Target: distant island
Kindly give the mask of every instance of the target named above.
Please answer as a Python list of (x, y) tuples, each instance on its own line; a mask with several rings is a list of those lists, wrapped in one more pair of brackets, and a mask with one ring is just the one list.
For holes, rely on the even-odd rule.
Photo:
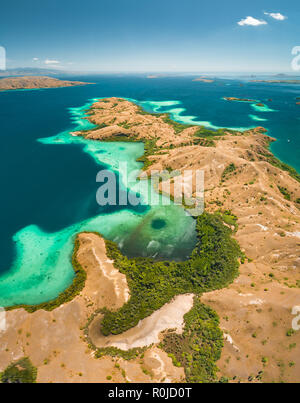
[(251, 82), (260, 83), (276, 83), (293, 84), (300, 84), (300, 80), (251, 80)]
[(255, 101), (255, 103), (258, 101), (251, 99), (244, 98), (228, 97), (223, 98), (228, 101), (244, 102), (249, 102), (254, 103)]
[(165, 76), (161, 75), (149, 75), (145, 78), (150, 79), (155, 79), (162, 78)]
[(213, 79), (209, 79), (204, 77), (199, 77), (201, 78), (196, 78), (192, 81), (198, 82), (213, 83), (214, 81)]
[(0, 91), (14, 90), (25, 89), (36, 89), (49, 88), (68, 87), (72, 86), (87, 85), (92, 83), (73, 81), (62, 80), (45, 76), (25, 76), (27, 77), (22, 77), (6, 78), (0, 79)]

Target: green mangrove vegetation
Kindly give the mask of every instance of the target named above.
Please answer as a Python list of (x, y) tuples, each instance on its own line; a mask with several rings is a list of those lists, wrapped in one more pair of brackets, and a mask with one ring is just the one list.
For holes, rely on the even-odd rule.
[(197, 130), (194, 135), (197, 137), (208, 138), (213, 137), (224, 136), (226, 131), (227, 131), (226, 129), (222, 129), (214, 130), (208, 129), (203, 126), (200, 126)]
[(100, 348), (96, 348), (95, 351), (95, 358), (99, 359), (105, 356), (116, 357), (122, 358), (125, 360), (129, 361), (135, 359), (140, 356), (143, 355), (149, 346), (148, 346), (144, 348), (136, 348), (125, 351), (126, 350), (121, 350), (115, 347)]
[(158, 139), (143, 139), (144, 145), (144, 155), (137, 159), (138, 162), (142, 162), (144, 164), (142, 169), (145, 170), (147, 170), (153, 163), (153, 161), (149, 159), (149, 156), (156, 154), (159, 150), (160, 149), (156, 146), (157, 140)]
[(25, 357), (9, 365), (0, 375), (0, 383), (35, 383), (37, 376), (37, 368), (34, 367), (28, 357)]
[(219, 319), (217, 314), (209, 307), (201, 303), (198, 297), (194, 297), (194, 307), (184, 316), (185, 324), (183, 334), (177, 334), (171, 331), (165, 333), (161, 348), (167, 352), (172, 359), (175, 366), (183, 366), (185, 371), (186, 379), (187, 383), (209, 383), (217, 381), (217, 369), (216, 362), (220, 359), (223, 346), (223, 334), (219, 327)]
[(215, 147), (216, 145), (216, 141), (218, 140), (227, 133), (235, 133), (234, 131), (226, 129), (222, 129), (214, 130), (208, 129), (203, 126), (200, 126), (194, 134), (194, 137), (193, 144), (202, 146), (207, 147)]
[[(125, 350), (121, 350), (115, 347), (110, 347), (98, 348), (93, 342), (89, 334), (89, 328), (94, 319), (99, 315), (104, 314), (108, 312), (107, 308), (100, 308), (93, 312), (91, 316), (88, 319), (84, 327), (80, 328), (82, 329), (85, 337), (85, 341), (88, 343), (88, 348), (94, 351), (95, 353), (94, 355), (97, 360), (105, 356), (115, 357), (119, 357), (129, 361), (138, 357), (142, 355), (146, 350), (149, 346), (141, 348), (136, 348), (130, 349), (126, 351)], [(100, 234), (95, 233), (96, 235)]]

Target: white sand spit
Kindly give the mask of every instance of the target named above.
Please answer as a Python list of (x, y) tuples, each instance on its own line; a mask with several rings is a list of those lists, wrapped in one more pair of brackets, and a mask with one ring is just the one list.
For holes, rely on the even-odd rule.
[(160, 309), (156, 311), (150, 316), (140, 321), (137, 326), (119, 335), (114, 335), (105, 337), (95, 330), (99, 328), (96, 320), (91, 326), (90, 334), (92, 337), (94, 344), (98, 347), (115, 347), (126, 351), (133, 348), (143, 347), (158, 343), (160, 342), (159, 336), (161, 332), (170, 329), (175, 329), (178, 334), (182, 333), (184, 325), (184, 315), (193, 308), (193, 294), (186, 294), (175, 297), (170, 303), (166, 304)]
[[(99, 265), (102, 271), (104, 276), (109, 280), (113, 282), (115, 290), (117, 297), (120, 297), (120, 293), (122, 290), (124, 294), (123, 296), (126, 302), (128, 301), (130, 296), (129, 291), (127, 284), (126, 278), (121, 278), (120, 275), (119, 271), (113, 268), (111, 261), (106, 260), (106, 265), (101, 263), (102, 262), (96, 252), (94, 246), (92, 249), (93, 254)], [(111, 270), (107, 270), (109, 265), (111, 265), (112, 266)]]

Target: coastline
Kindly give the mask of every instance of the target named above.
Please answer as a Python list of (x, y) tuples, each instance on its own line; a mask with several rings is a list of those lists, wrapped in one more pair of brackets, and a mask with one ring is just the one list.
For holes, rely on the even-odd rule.
[[(297, 225), (299, 225), (299, 212), (295, 206), (297, 194), (287, 192), (299, 182), (298, 174), (290, 167), (286, 166), (271, 153), (268, 147), (275, 140), (263, 133), (262, 128), (242, 133), (230, 131), (214, 132), (176, 124), (170, 125), (169, 118), (165, 119), (166, 114), (158, 115), (137, 112), (132, 119), (147, 119), (147, 125), (159, 123), (163, 129), (162, 135), (148, 151), (146, 173), (150, 168), (166, 168), (166, 162), (172, 168), (180, 167), (185, 159), (182, 154), (192, 156), (194, 152), (199, 153), (188, 161), (201, 168), (203, 163), (214, 168), (213, 172), (206, 178), (209, 186), (206, 190), (206, 210), (211, 216), (221, 210), (229, 212), (231, 207), (234, 211), (221, 219), (232, 230), (232, 235), (239, 243), (244, 255), (240, 269), (240, 277), (218, 287), (218, 291), (205, 290), (200, 301), (214, 309), (220, 318), (220, 329), (231, 337), (225, 338), (222, 356), (219, 346), (215, 358), (219, 361), (218, 366), (225, 377), (234, 377), (228, 372), (226, 364), (226, 354), (233, 348), (232, 333), (238, 349), (234, 353), (238, 358), (245, 349), (251, 349), (256, 358), (262, 354), (258, 346), (254, 346), (244, 334), (249, 332), (249, 326), (245, 325), (242, 332), (236, 332), (239, 327), (235, 322), (235, 311), (231, 312), (229, 319), (225, 319), (228, 308), (228, 295), (234, 302), (230, 309), (239, 309), (246, 296), (250, 295), (246, 311), (256, 315), (251, 324), (259, 321), (261, 305), (271, 306), (277, 315), (278, 308), (273, 301), (273, 294), (286, 293), (285, 304), (295, 302), (299, 296), (297, 289), (287, 287), (283, 276), (289, 276), (289, 284), (295, 281), (295, 274), (287, 269), (293, 262), (286, 257), (287, 270), (282, 274), (282, 262), (272, 258), (274, 249), (280, 253), (295, 250), (297, 242)], [(78, 136), (83, 136), (89, 141), (95, 141), (113, 139), (113, 135), (121, 131), (129, 141), (149, 141), (153, 143), (153, 139), (147, 137), (149, 126), (147, 126), (147, 134), (143, 138), (142, 124), (133, 126), (128, 121), (117, 128), (109, 129), (101, 123), (97, 128), (97, 120), (101, 121), (104, 101), (96, 101), (100, 112), (99, 116), (92, 115), (93, 131), (75, 132)], [(132, 326), (126, 325), (126, 308), (131, 305), (126, 304), (117, 311), (105, 311), (105, 333), (121, 333)], [(129, 261), (111, 244), (106, 242), (110, 249), (107, 256), (115, 262), (116, 269), (130, 279), (130, 272), (126, 266)], [(241, 381), (246, 381), (248, 373), (259, 372), (259, 357), (255, 362), (245, 365), (244, 359), (233, 368)], [(98, 358), (108, 355), (135, 358), (137, 351), (121, 352), (113, 348), (101, 349), (90, 345)], [(176, 367), (180, 362), (180, 354), (173, 348), (173, 336), (163, 342)], [(191, 140), (198, 133), (211, 141), (204, 145), (194, 144)], [(288, 227), (280, 221), (281, 217), (292, 219), (296, 222)], [(275, 369), (271, 373), (265, 375), (267, 380), (277, 376)], [(112, 115), (105, 118), (109, 121), (118, 116), (119, 112), (115, 110)], [(286, 310), (280, 313), (286, 323), (289, 319)], [(134, 105), (121, 106), (128, 107), (131, 114), (132, 109), (139, 111)], [(177, 142), (181, 155), (172, 145)], [(234, 203), (233, 196), (239, 195), (238, 203)], [(211, 375), (216, 373), (216, 368), (213, 363)], [(203, 307), (198, 305), (199, 312), (204, 315)], [(216, 338), (220, 337), (220, 330), (216, 330)], [(125, 321), (119, 330), (120, 319)], [(279, 343), (283, 343), (283, 336), (279, 336)], [(187, 319), (186, 324), (187, 328), (192, 325)], [(116, 104), (114, 98), (107, 103)], [(191, 311), (189, 315), (193, 317), (196, 311)], [(265, 328), (259, 327), (259, 332), (263, 332)], [(134, 292), (132, 296), (137, 297), (139, 293)], [(88, 333), (84, 333), (89, 344)], [(270, 348), (274, 345), (275, 341), (271, 341)], [(260, 199), (252, 200), (257, 195)], [(272, 270), (272, 277), (267, 274)], [(188, 363), (180, 363), (186, 367)], [(105, 105), (110, 110), (111, 105)], [(250, 322), (247, 316), (246, 321)], [(273, 316), (269, 314), (271, 320)]]
[[(108, 239), (115, 240), (121, 243), (123, 238), (130, 245), (129, 241), (131, 234), (139, 233), (139, 238), (135, 243), (135, 252), (146, 249), (150, 239), (156, 240), (163, 253), (173, 254), (172, 249), (179, 255), (183, 249), (187, 247), (192, 250), (190, 243), (194, 241), (193, 229), (195, 225), (192, 218), (186, 214), (179, 206), (167, 207), (158, 205), (151, 208), (147, 214), (136, 214), (131, 210), (124, 210), (119, 213), (107, 214), (102, 214), (96, 217), (92, 217), (84, 222), (75, 224), (57, 233), (49, 234), (40, 231), (38, 227), (26, 227), (14, 237), (20, 247), (18, 253), (18, 258), (15, 263), (14, 271), (5, 276), (5, 285), (2, 278), (0, 284), (3, 289), (10, 280), (10, 274), (16, 273), (16, 281), (20, 276), (20, 281), (24, 282), (21, 277), (27, 274), (27, 278), (34, 274), (34, 268), (38, 263), (41, 267), (51, 256), (47, 257), (47, 248), (54, 246), (54, 250), (49, 252), (53, 255), (57, 255), (57, 246), (63, 255), (57, 265), (59, 272), (57, 277), (59, 282), (66, 276), (68, 283), (71, 279), (71, 283), (67, 288), (67, 293), (74, 280), (73, 274), (74, 270), (71, 264), (64, 261), (73, 252), (73, 243), (69, 239), (74, 235), (84, 231), (96, 231), (104, 227), (104, 236)], [(137, 156), (141, 155), (143, 151), (142, 143), (131, 144), (120, 142), (117, 151), (116, 162), (113, 155), (115, 147), (113, 143), (102, 143), (101, 148), (106, 150), (109, 160), (103, 159), (105, 154), (96, 154), (100, 143), (71, 136), (68, 131), (48, 139), (40, 139), (43, 144), (58, 144), (67, 143), (84, 144), (84, 151), (93, 157), (97, 163), (108, 163), (108, 167), (118, 173), (117, 161), (121, 158), (128, 162), (129, 170), (134, 171), (142, 167), (142, 162), (136, 162)], [(84, 111), (89, 107), (90, 103), (78, 108), (72, 108), (71, 113), (75, 115), (73, 119), (77, 130), (83, 129), (88, 130), (95, 128), (86, 118)], [(41, 262), (33, 262), (23, 255), (28, 249), (28, 243), (33, 237), (32, 242), (37, 245), (44, 244), (43, 257), (40, 258)], [(160, 214), (165, 215), (168, 224), (162, 235), (157, 231), (152, 233), (150, 218)], [(186, 236), (185, 245), (182, 241), (182, 233), (187, 228), (191, 241)], [(175, 231), (172, 226), (171, 216), (176, 217), (178, 225)], [(40, 288), (31, 290), (29, 294), (32, 300), (35, 293), (40, 295)], [(163, 244), (171, 241), (175, 242), (173, 248), (167, 248)], [(3, 291), (1, 304), (6, 307), (4, 300), (5, 296)], [(147, 192), (148, 185), (145, 180), (143, 191)], [(25, 303), (13, 303), (15, 307)], [(17, 275), (21, 267), (23, 274)], [(34, 255), (40, 255), (38, 248)], [(55, 248), (56, 238), (59, 242)], [(46, 274), (47, 265), (43, 269)], [(32, 306), (32, 302), (24, 305)], [(63, 246), (66, 241), (67, 248)], [(31, 249), (36, 246), (31, 244)], [(35, 305), (45, 304), (40, 302)], [(30, 266), (27, 271), (27, 264)], [(59, 297), (64, 293), (60, 292)]]
[(85, 286), (87, 276), (86, 272), (79, 263), (77, 259), (77, 254), (79, 250), (79, 246), (78, 234), (74, 242), (74, 247), (72, 255), (72, 266), (74, 270), (74, 276), (72, 284), (64, 291), (58, 295), (55, 299), (40, 304), (34, 305), (21, 304), (5, 308), (6, 311), (9, 311), (17, 309), (23, 309), (29, 313), (33, 313), (39, 310), (51, 311), (57, 308), (66, 303), (71, 301), (82, 291)]
[[(71, 284), (66, 290), (62, 292), (55, 298), (47, 302), (35, 305), (20, 304), (5, 308), (8, 310), (23, 308), (29, 312), (33, 312), (40, 309), (44, 309), (50, 311), (56, 308), (60, 305), (71, 300), (81, 291), (84, 286), (85, 279), (84, 278), (85, 271), (78, 267), (76, 261), (76, 255), (78, 247), (77, 239), (77, 235), (74, 242), (74, 249), (72, 255), (72, 264), (75, 275)], [(143, 156), (137, 158), (136, 162), (142, 162), (143, 164), (142, 170), (147, 171), (153, 163), (150, 157), (158, 150), (145, 138), (138, 138), (138, 136), (132, 136), (119, 137), (114, 135), (105, 138), (105, 142), (142, 142), (145, 146), (145, 150)], [(273, 154), (270, 148), (271, 144), (277, 140), (267, 135), (266, 138), (266, 153), (262, 153), (262, 156), (266, 158), (270, 164), (283, 170), (288, 172), (293, 178), (300, 182), (300, 175), (294, 168), (283, 162)], [(83, 134), (88, 133), (92, 133), (99, 130), (99, 126), (95, 125), (90, 117), (93, 110), (92, 106), (90, 109), (86, 110), (85, 118), (92, 126), (94, 126), (79, 132), (70, 132), (71, 135), (76, 137), (79, 133)], [(143, 115), (151, 115), (157, 117), (163, 117), (167, 116), (166, 122), (171, 124), (171, 119), (167, 113), (149, 113), (143, 110), (142, 106), (138, 106), (139, 112)], [(175, 121), (175, 131), (177, 129), (181, 131), (192, 127), (194, 126), (178, 123), (177, 126)], [(174, 196), (172, 193), (168, 195), (174, 201)], [(157, 190), (162, 196), (162, 191), (159, 187)]]
[[(240, 195), (240, 201), (244, 203), (245, 207), (240, 213), (236, 213), (239, 209), (240, 203), (234, 207), (234, 214), (238, 217), (239, 227), (235, 237), (239, 242), (249, 258), (247, 264), (243, 265), (241, 276), (233, 283), (228, 287), (216, 292), (212, 292), (203, 296), (204, 302), (213, 307), (222, 319), (227, 311), (221, 310), (222, 304), (219, 299), (215, 300), (216, 297), (221, 298), (224, 294), (224, 303), (228, 303), (226, 295), (236, 289), (243, 289), (243, 291), (239, 291), (235, 298), (240, 305), (246, 295), (253, 295), (252, 300), (250, 298), (249, 306), (257, 309), (255, 321), (259, 320), (259, 305), (266, 304), (273, 307), (274, 312), (280, 312), (283, 323), (288, 323), (289, 313), (280, 311), (278, 305), (274, 306), (273, 297), (273, 293), (278, 295), (279, 291), (281, 295), (289, 294), (290, 298), (289, 307), (292, 302), (296, 303), (298, 291), (291, 291), (297, 285), (292, 285), (295, 281), (295, 273), (288, 269), (289, 262), (297, 266), (297, 262), (293, 263), (293, 255), (286, 257), (287, 262), (284, 263), (288, 266), (283, 273), (279, 273), (283, 270), (280, 265), (281, 261), (276, 261), (272, 256), (273, 250), (277, 248), (280, 256), (283, 252), (285, 255), (287, 250), (291, 251), (297, 249), (297, 227), (299, 230), (299, 208), (297, 211), (297, 195), (299, 195), (299, 174), (291, 167), (283, 163), (273, 155), (269, 148), (271, 143), (275, 140), (268, 135), (262, 134), (262, 130), (258, 128), (257, 132), (249, 130), (243, 133), (237, 133), (227, 132), (228, 137), (227, 141), (230, 145), (228, 156), (223, 148), (220, 157), (225, 153), (228, 162), (233, 158), (235, 143), (246, 146), (246, 152), (243, 156), (243, 162), (248, 161), (250, 172), (255, 173), (255, 169), (259, 173), (260, 179), (251, 180), (246, 184), (247, 178), (240, 178), (239, 185), (243, 190)], [(230, 209), (231, 201), (225, 199), (225, 204), (219, 197), (213, 194), (218, 190), (213, 188), (213, 184), (218, 187), (220, 186), (215, 180), (209, 177), (208, 183), (212, 182), (212, 188), (207, 190), (207, 210), (211, 212), (216, 211), (216, 209)], [(223, 173), (221, 183), (221, 188), (226, 184), (230, 184), (230, 190), (225, 188), (225, 195), (228, 191), (228, 199), (232, 192), (231, 188), (237, 188), (236, 183), (235, 175), (240, 176), (245, 168), (242, 165), (234, 167), (233, 172), (227, 171), (227, 167)], [(269, 282), (276, 282), (271, 278), (276, 278), (277, 286), (272, 287), (270, 291), (266, 287), (263, 291), (264, 297), (260, 296), (259, 298), (255, 299), (254, 295), (260, 291), (258, 286), (253, 282), (249, 283), (250, 279), (246, 281), (247, 277), (253, 276), (260, 283), (264, 284), (265, 282), (256, 278), (269, 275), (263, 274), (269, 270), (273, 271), (277, 274), (270, 273)], [(243, 333), (248, 331), (249, 326), (245, 325), (244, 331), (240, 336), (236, 334), (238, 326), (236, 326), (231, 330), (237, 339), (240, 346), (235, 355), (240, 356), (240, 349), (249, 349), (249, 341)], [(218, 365), (221, 369), (221, 373), (228, 376), (226, 362), (224, 356), (232, 347), (231, 337), (226, 337), (225, 349), (222, 355), (220, 364)], [(163, 157), (158, 154), (164, 154), (159, 151), (156, 155), (150, 157), (153, 170), (166, 168)], [(244, 198), (243, 193), (251, 194), (253, 199), (254, 194), (260, 198), (256, 203), (248, 206), (249, 200)], [(103, 131), (107, 137), (109, 130), (102, 127), (98, 133), (94, 131), (91, 137), (101, 139)], [(170, 163), (174, 158), (178, 158), (175, 149), (171, 149), (166, 153), (170, 155), (165, 159)], [(270, 213), (266, 213), (270, 208), (281, 211), (281, 213), (271, 212), (277, 219), (270, 219), (277, 222), (272, 223), (267, 218)], [(244, 364), (238, 368), (240, 379), (247, 380)], [(288, 230), (283, 223), (285, 219), (280, 218), (288, 215), (291, 219)], [(283, 342), (284, 334), (281, 334), (277, 340), (272, 341), (271, 345), (273, 346)], [(218, 145), (220, 143), (224, 144), (224, 137), (218, 137), (214, 139), (216, 142), (216, 148), (222, 150)], [(211, 147), (206, 147), (200, 146), (202, 153), (213, 154), (216, 152), (211, 152)], [(181, 147), (181, 153), (194, 146), (185, 145), (179, 142), (178, 147)], [(266, 374), (264, 379), (269, 380), (277, 374), (275, 369), (268, 374)], [(221, 319), (221, 329), (227, 329), (228, 325), (227, 320)], [(256, 346), (252, 354), (264, 354)], [(259, 367), (259, 357), (253, 364), (255, 368)], [(258, 375), (258, 379), (261, 379), (263, 371), (257, 369)], [(138, 131), (134, 130), (132, 136), (136, 137)], [(286, 229), (278, 233), (277, 227)], [(264, 321), (270, 321), (270, 314), (268, 318), (264, 317)], [(251, 187), (256, 188), (255, 193), (251, 192)], [(255, 267), (254, 274), (250, 274), (253, 269), (249, 267)], [(273, 267), (270, 267), (269, 259), (271, 259)], [(284, 275), (289, 279), (289, 283), (284, 279)], [(240, 282), (246, 282), (243, 286), (239, 285)], [(156, 115), (158, 120), (164, 117)], [(238, 159), (242, 159), (240, 150)], [(293, 195), (296, 186), (298, 192)], [(265, 241), (266, 237), (270, 239), (269, 243)], [(179, 166), (169, 165), (174, 169)], [(281, 352), (282, 357), (286, 355), (282, 350)], [(252, 215), (248, 213), (246, 211), (253, 211)], [(113, 111), (111, 116), (117, 116)], [(268, 328), (263, 328), (265, 334)], [(267, 195), (271, 190), (272, 196)], [(255, 219), (253, 225), (251, 222), (254, 217)], [(260, 204), (261, 206), (255, 207), (255, 204)], [(289, 191), (284, 187), (288, 185)], [(96, 119), (93, 119), (93, 123), (96, 123)], [(261, 233), (257, 229), (261, 227)], [(113, 98), (112, 103), (117, 101)], [(99, 118), (102, 123), (100, 112)], [(239, 305), (234, 306), (237, 310)], [(136, 138), (141, 139), (142, 135)], [(253, 208), (255, 208), (256, 214), (254, 213)], [(181, 126), (178, 133), (180, 135)], [(261, 243), (257, 243), (259, 238)], [(288, 283), (291, 288), (287, 288)], [(174, 126), (176, 137), (176, 129)], [(256, 249), (259, 244), (258, 251)], [(258, 252), (261, 248), (262, 252)], [(266, 181), (268, 175), (268, 181)]]

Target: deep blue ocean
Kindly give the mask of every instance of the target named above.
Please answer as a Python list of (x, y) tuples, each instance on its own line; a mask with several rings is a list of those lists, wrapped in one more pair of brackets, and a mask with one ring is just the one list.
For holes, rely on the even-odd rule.
[[(36, 224), (45, 231), (53, 232), (97, 214), (99, 207), (96, 203), (95, 196), (98, 187), (95, 178), (99, 168), (88, 154), (84, 153), (78, 145), (56, 145), (46, 146), (36, 141), (40, 138), (53, 136), (72, 127), (68, 108), (82, 106), (91, 98), (113, 96), (131, 98), (141, 101), (179, 101), (186, 110), (183, 114), (195, 116), (198, 121), (210, 121), (214, 126), (227, 127), (247, 127), (264, 126), (269, 130), (269, 134), (279, 140), (271, 147), (276, 156), (300, 171), (300, 106), (296, 106), (296, 97), (300, 97), (300, 86), (279, 84), (249, 83), (241, 79), (218, 79), (213, 83), (194, 82), (192, 77), (175, 77), (151, 79), (131, 76), (90, 76), (86, 77), (72, 77), (72, 80), (93, 82), (97, 84), (75, 87), (41, 90), (6, 92), (0, 92), (0, 133), (1, 137), (0, 158), (1, 195), (0, 200), (0, 271), (8, 270), (12, 262), (14, 250), (12, 238), (19, 230), (31, 224)], [(270, 111), (261, 112), (253, 109), (250, 104), (224, 101), (223, 97), (252, 98), (267, 105)]]

